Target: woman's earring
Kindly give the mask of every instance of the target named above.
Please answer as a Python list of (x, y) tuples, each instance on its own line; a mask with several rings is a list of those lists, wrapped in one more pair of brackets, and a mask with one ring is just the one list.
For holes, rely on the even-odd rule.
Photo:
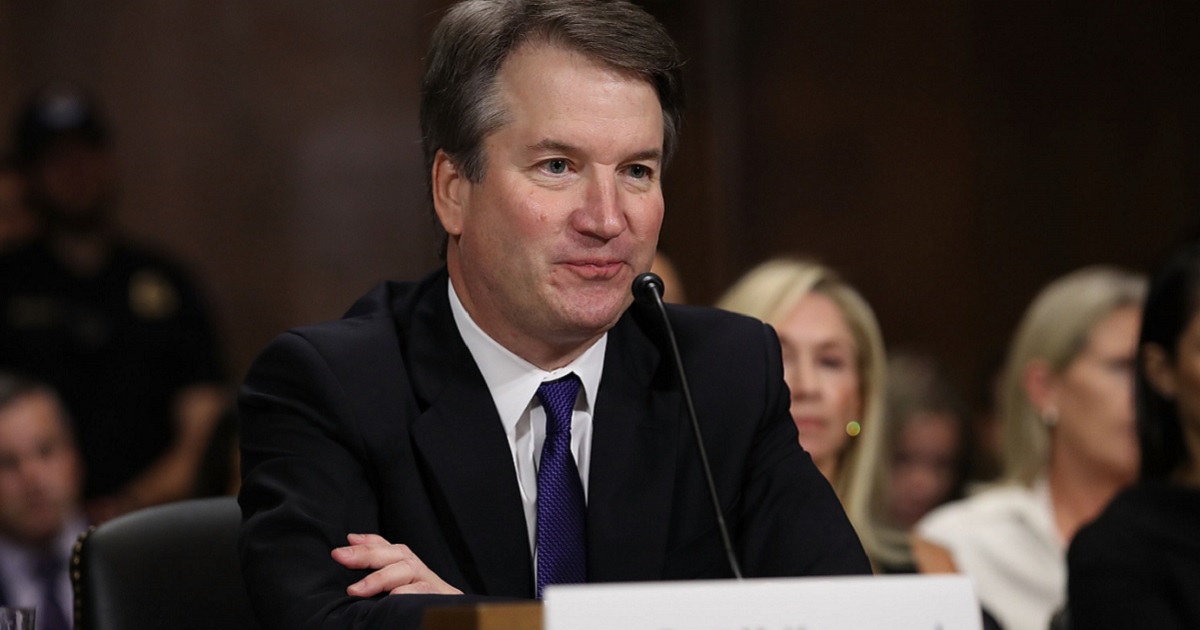
[(1044, 426), (1052, 429), (1056, 427), (1059, 421), (1059, 415), (1058, 411), (1055, 407), (1051, 406), (1040, 412), (1040, 419)]

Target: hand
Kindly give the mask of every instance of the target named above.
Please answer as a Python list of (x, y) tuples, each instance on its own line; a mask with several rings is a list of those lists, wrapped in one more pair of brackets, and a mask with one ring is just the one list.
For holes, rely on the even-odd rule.
[(390, 543), (382, 537), (374, 534), (349, 534), (347, 538), (349, 546), (332, 549), (332, 558), (348, 569), (377, 569), (363, 579), (347, 587), (347, 595), (360, 597), (370, 597), (380, 593), (399, 594), (462, 594), (460, 590), (445, 582), (425, 565), (406, 545)]

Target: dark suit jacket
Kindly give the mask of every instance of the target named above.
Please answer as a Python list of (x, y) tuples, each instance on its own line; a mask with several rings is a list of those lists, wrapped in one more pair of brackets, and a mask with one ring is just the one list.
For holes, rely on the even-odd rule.
[[(473, 596), (532, 598), (534, 579), (525, 521), (510, 449), (486, 384), (452, 321), (444, 269), (416, 284), (384, 284), (358, 302), (343, 320), (289, 331), (272, 342), (255, 361), (241, 390), (243, 486), (240, 497), (244, 520), (240, 550), (250, 596), (266, 629), (417, 627), (424, 605), (465, 601)], [(870, 572), (866, 557), (834, 493), (796, 441), (775, 333), (759, 321), (711, 309), (670, 308), (725, 514), (746, 576), (789, 576)], [(591, 582), (720, 578), (730, 575), (671, 358), (654, 341), (662, 338), (653, 318), (634, 306), (610, 332), (602, 380), (595, 408), (587, 522), (588, 578)], [(366, 573), (342, 568), (329, 555), (351, 533), (378, 533), (392, 542), (407, 544), (441, 578), (469, 594), (465, 597), (430, 596), (348, 597), (344, 589)]]

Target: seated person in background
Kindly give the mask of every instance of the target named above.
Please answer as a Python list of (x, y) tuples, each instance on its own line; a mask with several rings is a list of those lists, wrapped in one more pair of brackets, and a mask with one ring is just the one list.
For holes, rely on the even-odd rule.
[(26, 201), (25, 182), (15, 160), (10, 157), (0, 157), (0, 252), (7, 251), (29, 240), (37, 232), (37, 222)]
[(1136, 385), (1138, 434), (1142, 454), (1139, 483), (1119, 494), (1098, 519), (1081, 529), (1072, 542), (1068, 553), (1068, 606), (1070, 627), (1082, 629), (1115, 629), (1142, 628), (1164, 630), (1200, 628), (1200, 244), (1193, 244), (1174, 254), (1154, 278), (1144, 310), (1140, 338)]
[(201, 453), (218, 415), (227, 403), (216, 342), (204, 304), (192, 282), (174, 262), (121, 236), (115, 221), (117, 181), (108, 130), (95, 104), (76, 88), (55, 86), (34, 94), (17, 122), (15, 145), (28, 188), (28, 198), (43, 227), (37, 239), (0, 257), (0, 369), (15, 370), (50, 384), (59, 393), (75, 424), (79, 447), (88, 473), (84, 490), (86, 510), (98, 522), (141, 507), (189, 496)]
[(911, 549), (911, 529), (926, 513), (949, 500), (961, 498), (968, 470), (969, 424), (962, 404), (938, 366), (931, 357), (910, 353), (894, 353), (889, 357), (885, 409), (877, 424), (863, 432), (860, 457), (851, 473), (848, 512), (876, 569), (884, 573), (910, 573), (915, 571)]
[(972, 411), (972, 451), (968, 457), (972, 467), (969, 473), (968, 487), (994, 482), (999, 475), (999, 461), (1001, 457), (1001, 435), (998, 408), (998, 402), (1001, 397), (1003, 361), (1003, 356), (998, 355), (987, 360), (985, 369), (980, 379), (976, 382), (978, 405)]
[(68, 630), (73, 600), (68, 568), (76, 536), (87, 527), (80, 500), (83, 472), (67, 417), (55, 394), (47, 386), (7, 373), (0, 373), (0, 605), (18, 607), (37, 607), (38, 629), (43, 630)]
[(872, 431), (882, 412), (886, 375), (885, 353), (882, 336), (872, 309), (857, 291), (826, 266), (802, 259), (778, 258), (764, 262), (746, 274), (718, 300), (717, 307), (761, 319), (775, 329), (782, 345), (785, 378), (790, 390), (790, 413), (798, 429), (800, 443), (846, 504), (849, 477), (854, 465), (860, 431)]
[(197, 498), (224, 496), (237, 496), (241, 481), (240, 466), (238, 422), (236, 407), (231, 407), (221, 414), (217, 424), (213, 429), (203, 454), (191, 496)]
[(1116, 493), (1136, 477), (1138, 451), (1134, 428), (1132, 368), (1145, 285), (1144, 278), (1111, 268), (1089, 267), (1069, 274), (1044, 287), (1026, 311), (1012, 341), (1005, 368), (1000, 412), (1004, 438), (1003, 481), (970, 497), (937, 508), (917, 524), (913, 547), (917, 569), (927, 573), (958, 571), (972, 577), (984, 608), (1007, 630), (1044, 630), (1064, 601), (1066, 584), (1066, 546), (1080, 526), (1095, 518)]
[[(681, 109), (680, 58), (664, 29), (639, 6), (620, 0), (469, 0), (451, 7), (434, 32), (422, 90), (422, 127), (434, 212), (446, 233), (445, 266), (419, 282), (385, 283), (356, 303), (342, 320), (292, 330), (269, 344), (250, 369), (240, 394), (243, 524), (239, 546), (249, 596), (264, 629), (416, 628), (426, 607), (487, 599), (541, 597), (545, 586), (564, 583), (727, 578), (731, 575), (671, 353), (656, 309), (633, 303), (631, 284), (651, 266), (663, 217), (662, 174), (676, 145)], [(736, 556), (746, 576), (788, 576), (869, 572), (869, 563), (833, 491), (799, 444), (790, 418), (778, 340), (763, 323), (713, 309), (668, 305)]]

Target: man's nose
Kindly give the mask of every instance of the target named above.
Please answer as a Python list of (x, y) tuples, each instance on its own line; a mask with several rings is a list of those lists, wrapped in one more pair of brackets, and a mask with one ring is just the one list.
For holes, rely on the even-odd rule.
[(30, 483), (40, 478), (45, 467), (40, 458), (36, 457), (27, 456), (21, 458), (16, 465), (16, 470), (17, 476), (23, 483)]
[(616, 180), (616, 173), (608, 170), (597, 171), (588, 183), (583, 205), (575, 214), (575, 227), (582, 233), (605, 240), (610, 240), (621, 234), (627, 227), (624, 205), (623, 194)]

